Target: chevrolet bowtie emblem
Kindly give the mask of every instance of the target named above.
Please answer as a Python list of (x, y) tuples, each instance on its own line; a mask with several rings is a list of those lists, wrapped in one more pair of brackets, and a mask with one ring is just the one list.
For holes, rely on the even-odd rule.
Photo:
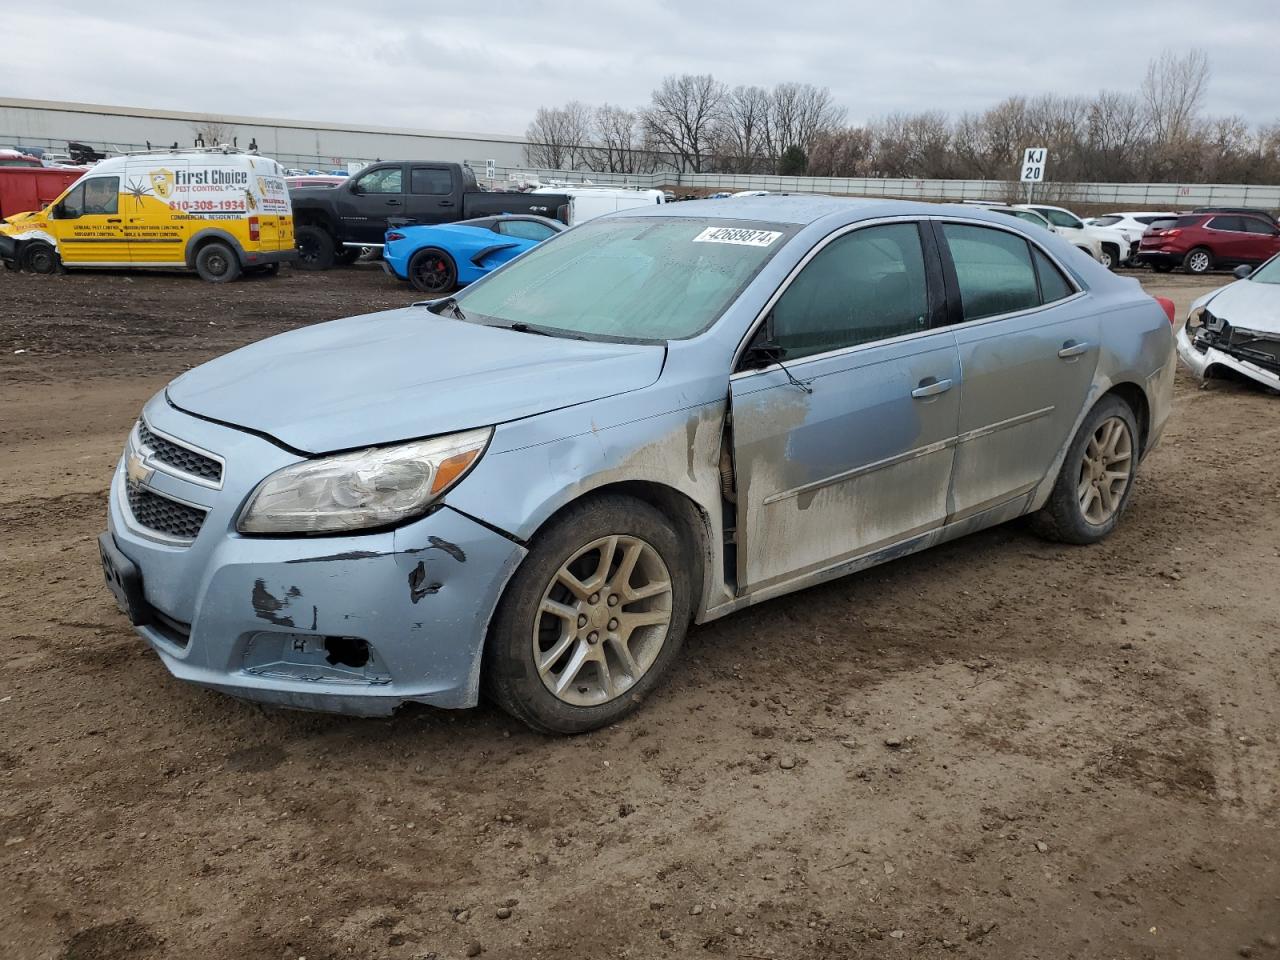
[(147, 484), (154, 473), (153, 468), (147, 466), (142, 455), (130, 450), (126, 462), (126, 474), (129, 481), (140, 484)]

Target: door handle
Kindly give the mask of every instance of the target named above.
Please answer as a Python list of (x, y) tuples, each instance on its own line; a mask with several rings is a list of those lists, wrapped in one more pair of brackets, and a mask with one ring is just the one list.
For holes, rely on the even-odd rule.
[(121, 218), (110, 218), (105, 221), (108, 223), (119, 223), (123, 222)]
[(397, 199), (388, 199), (385, 204), (389, 205), (396, 206), (401, 204), (401, 201)]
[(1086, 353), (1091, 348), (1091, 344), (1085, 341), (1068, 340), (1057, 353), (1057, 356), (1062, 359), (1069, 360), (1076, 358)]
[(439, 206), (444, 207), (450, 207), (454, 206), (454, 201), (448, 199), (439, 201)]
[(920, 381), (919, 386), (911, 391), (911, 396), (916, 399), (927, 399), (941, 394), (951, 389), (953, 385), (952, 379), (941, 379), (934, 377), (929, 377)]

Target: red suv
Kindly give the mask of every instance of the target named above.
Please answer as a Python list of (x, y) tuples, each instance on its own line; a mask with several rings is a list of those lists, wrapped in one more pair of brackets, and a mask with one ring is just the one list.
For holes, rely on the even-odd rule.
[(1141, 264), (1150, 264), (1156, 271), (1167, 272), (1180, 264), (1188, 273), (1202, 274), (1216, 268), (1228, 268), (1243, 264), (1258, 265), (1280, 252), (1280, 230), (1275, 223), (1264, 216), (1232, 213), (1200, 213), (1178, 217), (1167, 229), (1149, 229), (1142, 238), (1135, 261)]

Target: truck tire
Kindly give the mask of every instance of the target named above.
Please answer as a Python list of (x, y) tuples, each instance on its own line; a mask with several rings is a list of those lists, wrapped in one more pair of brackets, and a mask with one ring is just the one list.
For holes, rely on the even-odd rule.
[(339, 266), (347, 266), (352, 264), (358, 260), (363, 252), (363, 248), (359, 247), (349, 247), (343, 246), (336, 250), (334, 256), (334, 263)]
[(40, 241), (33, 241), (26, 244), (21, 255), (21, 263), (22, 269), (28, 272), (39, 274), (52, 274), (58, 270), (60, 263), (60, 258), (54, 247), (47, 243)]
[(195, 268), (201, 279), (207, 282), (224, 283), (233, 281), (240, 276), (241, 268), (238, 256), (229, 245), (219, 242), (210, 242), (200, 248), (195, 257)]
[(335, 254), (335, 244), (331, 235), (324, 229), (317, 226), (305, 225), (295, 228), (295, 239), (299, 257), (293, 264), (297, 269), (317, 271), (326, 270), (333, 266)]

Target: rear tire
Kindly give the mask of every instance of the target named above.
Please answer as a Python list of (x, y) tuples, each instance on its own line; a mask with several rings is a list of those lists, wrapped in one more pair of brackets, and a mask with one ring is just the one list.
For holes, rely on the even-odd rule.
[(1170, 264), (1152, 264), (1153, 272), (1165, 274), (1172, 272), (1173, 268)]
[(1133, 411), (1124, 400), (1113, 395), (1105, 397), (1088, 413), (1071, 443), (1050, 496), (1044, 507), (1030, 518), (1032, 529), (1046, 539), (1081, 545), (1097, 542), (1111, 533), (1128, 504), (1140, 455), (1138, 429)]
[(613, 723), (635, 709), (662, 680), (677, 657), (693, 613), (689, 568), (682, 540), (669, 519), (651, 505), (627, 496), (602, 494), (571, 505), (535, 538), (529, 553), (507, 587), (491, 622), (484, 653), (483, 679), (491, 699), (507, 713), (542, 733), (579, 734)]
[(359, 247), (341, 247), (334, 252), (334, 264), (340, 266), (347, 266), (352, 264), (359, 259), (364, 250)]
[(1201, 275), (1210, 271), (1213, 267), (1213, 256), (1207, 248), (1197, 247), (1187, 253), (1183, 261), (1184, 270), (1188, 273), (1194, 275)]
[(21, 265), (23, 270), (37, 274), (51, 274), (56, 273), (60, 265), (60, 258), (54, 247), (47, 243), (40, 241), (34, 241), (28, 243), (24, 248), (21, 257)]
[(293, 265), (298, 269), (314, 271), (328, 270), (333, 264), (335, 256), (335, 244), (330, 234), (321, 227), (306, 225), (295, 228), (295, 241), (299, 256)]
[(433, 247), (427, 247), (415, 253), (408, 264), (407, 271), (408, 279), (415, 289), (436, 296), (441, 296), (450, 292), (457, 286), (457, 270), (453, 260), (446, 251)]
[(195, 259), (195, 269), (202, 280), (213, 283), (228, 283), (238, 278), (241, 273), (241, 265), (235, 252), (229, 245), (219, 242), (211, 242), (200, 248)]

